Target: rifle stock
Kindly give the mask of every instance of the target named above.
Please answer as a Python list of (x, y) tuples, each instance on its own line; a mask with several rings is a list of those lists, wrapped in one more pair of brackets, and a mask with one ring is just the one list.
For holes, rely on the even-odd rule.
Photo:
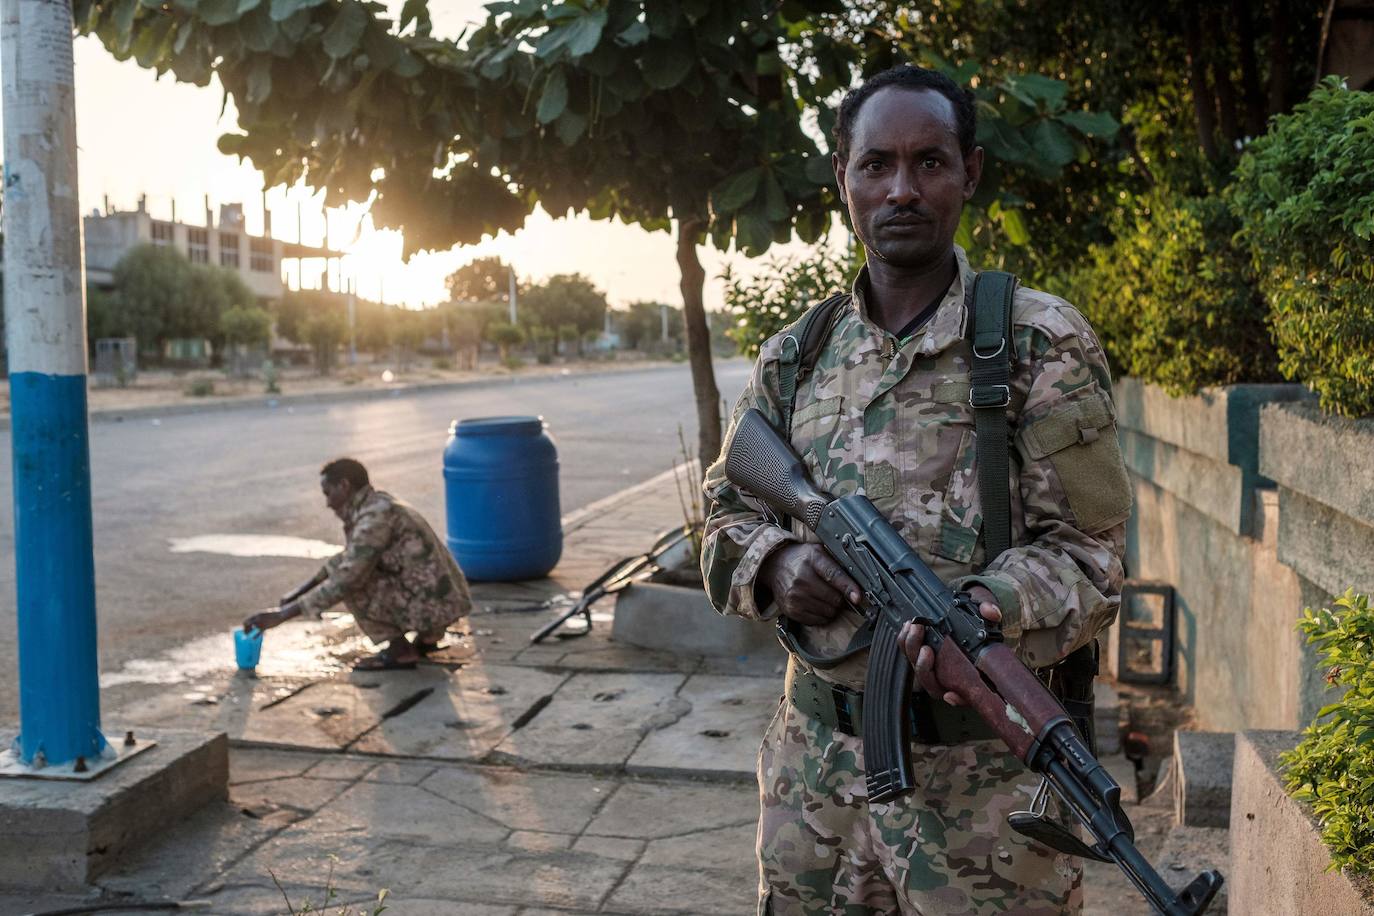
[(726, 477), (736, 486), (760, 498), (775, 511), (804, 523), (864, 590), (864, 610), (874, 630), (865, 689), (864, 754), (869, 801), (882, 803), (912, 789), (910, 701), (914, 671), (895, 637), (908, 620), (925, 625), (926, 642), (935, 650), (935, 676), (983, 719), (1027, 768), (1042, 775), (1059, 799), (1087, 830), (1095, 843), (1090, 847), (1067, 829), (1037, 814), (1011, 821), (1013, 828), (1059, 850), (1116, 863), (1153, 907), (1169, 916), (1194, 916), (1204, 912), (1224, 880), (1216, 870), (1202, 873), (1180, 892), (1173, 891), (1135, 847), (1132, 827), (1120, 805), (1120, 788), (1084, 744), (1061, 705), (1038, 678), (1001, 641), (1000, 631), (980, 618), (975, 602), (964, 593), (956, 594), (940, 581), (864, 495), (833, 498), (809, 480), (804, 464), (761, 413), (750, 408), (735, 425), (726, 457)]

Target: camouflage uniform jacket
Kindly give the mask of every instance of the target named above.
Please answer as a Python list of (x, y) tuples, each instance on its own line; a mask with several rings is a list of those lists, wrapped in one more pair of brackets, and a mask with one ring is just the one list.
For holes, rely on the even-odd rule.
[[(852, 303), (844, 309), (811, 373), (799, 381), (791, 439), (817, 485), (836, 496), (864, 492), (940, 578), (958, 589), (981, 583), (995, 595), (1004, 615), (1003, 631), (1029, 665), (1050, 665), (1087, 642), (1114, 619), (1119, 605), (1126, 520), (1131, 509), (1131, 493), (1116, 436), (1109, 375), (1101, 345), (1079, 312), (1060, 298), (1020, 286), (1013, 303), (1013, 340), (1016, 352), (1009, 408), (1012, 546), (985, 569), (980, 502), (975, 466), (974, 410), (969, 405), (970, 354), (966, 293), (975, 275), (957, 246), (958, 275), (928, 324), (902, 342), (870, 321), (865, 304), (866, 268), (854, 282)], [(758, 503), (726, 481), (722, 459), (708, 469), (703, 486), (713, 505), (706, 524), (702, 566), (710, 598), (720, 612), (758, 619), (776, 617), (776, 606), (758, 607), (754, 582), (763, 559), (784, 543), (815, 538), (796, 524), (787, 530), (767, 521)], [(766, 340), (733, 417), (754, 406), (780, 428), (778, 369), (782, 334)], [(809, 650), (829, 655), (845, 647), (863, 618), (849, 608), (827, 626), (801, 628)], [(823, 674), (829, 679), (862, 689), (868, 659), (864, 653)]]
[(386, 493), (367, 486), (352, 497), (344, 523), (346, 547), (327, 561), (321, 571), (324, 582), (300, 599), (304, 612), (317, 615), (344, 599), (355, 614), (378, 619), (405, 617), (424, 629), (427, 623), (438, 629), (469, 613), (472, 606), (467, 581), (448, 549), (416, 509)]

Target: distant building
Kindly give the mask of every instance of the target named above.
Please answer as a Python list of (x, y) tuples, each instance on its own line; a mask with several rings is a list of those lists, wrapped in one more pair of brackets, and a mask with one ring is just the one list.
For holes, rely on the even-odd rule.
[(173, 247), (195, 264), (215, 265), (236, 271), (252, 291), (263, 301), (279, 300), (286, 288), (282, 278), (282, 263), (288, 260), (318, 260), (322, 264), (321, 275), (328, 276), (328, 261), (342, 258), (343, 252), (272, 238), (270, 212), (263, 236), (250, 235), (245, 229), (242, 204), (221, 205), (217, 225), (207, 205), (204, 225), (194, 225), (174, 220), (156, 219), (147, 211), (145, 201), (141, 200), (137, 210), (96, 212), (84, 219), (85, 258), (87, 282), (101, 288), (112, 288), (114, 268), (131, 249), (146, 244)]

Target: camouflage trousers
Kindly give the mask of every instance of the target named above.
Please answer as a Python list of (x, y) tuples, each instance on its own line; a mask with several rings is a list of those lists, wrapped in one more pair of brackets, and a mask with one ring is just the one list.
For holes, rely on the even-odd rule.
[(367, 600), (356, 600), (351, 597), (345, 597), (345, 605), (353, 616), (358, 627), (371, 642), (378, 645), (397, 639), (412, 631), (427, 641), (434, 642), (441, 638), (449, 625), (465, 616), (463, 610), (456, 606), (449, 608), (428, 604), (418, 611), (415, 606), (399, 599), (395, 604), (376, 600), (376, 595), (370, 595)]
[(980, 916), (991, 913), (1048, 916), (1082, 912), (1081, 863), (1016, 834), (1006, 823), (1008, 813), (1028, 807), (1039, 781), (995, 740), (950, 746), (916, 746), (912, 757), (916, 791), (892, 802), (870, 805), (866, 799), (862, 741), (821, 724), (783, 701), (766, 733), (758, 761), (761, 808), (757, 845), (760, 874), (760, 916), (820, 916), (900, 913), (904, 916)]

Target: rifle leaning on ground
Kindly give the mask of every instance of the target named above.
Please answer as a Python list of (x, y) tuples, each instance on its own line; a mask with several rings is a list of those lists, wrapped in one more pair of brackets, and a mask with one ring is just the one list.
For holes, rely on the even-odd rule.
[(568, 610), (535, 631), (529, 638), (530, 644), (538, 644), (574, 617), (581, 615), (585, 621), (584, 628), (558, 635), (564, 638), (572, 638), (587, 635), (592, 627), (591, 606), (603, 597), (623, 590), (638, 578), (643, 578), (661, 569), (657, 560), (692, 535), (692, 529), (684, 526), (666, 532), (660, 536), (646, 553), (619, 560), (584, 588), (578, 601)]
[[(1152, 906), (1168, 916), (1195, 916), (1205, 911), (1224, 880), (1215, 869), (1200, 874), (1180, 892), (1173, 891), (1135, 846), (1133, 829), (1120, 804), (1121, 789), (1087, 747), (1063, 708), (1038, 677), (1003, 644), (1000, 629), (982, 618), (969, 594), (952, 592), (914, 552), (865, 496), (857, 494), (836, 498), (814, 487), (801, 460), (758, 410), (749, 409), (736, 426), (726, 456), (726, 478), (779, 513), (804, 523), (859, 585), (863, 593), (862, 605), (872, 637), (865, 693), (863, 735), (868, 801), (885, 802), (914, 788), (910, 756), (913, 726), (909, 710), (914, 670), (896, 640), (905, 622), (925, 625), (925, 642), (934, 650), (936, 678), (978, 714), (1027, 768), (1044, 779), (1030, 811), (1013, 814), (1008, 820), (1017, 831), (1061, 852), (1117, 864)], [(1047, 786), (1087, 830), (1094, 843), (1090, 846), (1067, 828), (1044, 816)]]

